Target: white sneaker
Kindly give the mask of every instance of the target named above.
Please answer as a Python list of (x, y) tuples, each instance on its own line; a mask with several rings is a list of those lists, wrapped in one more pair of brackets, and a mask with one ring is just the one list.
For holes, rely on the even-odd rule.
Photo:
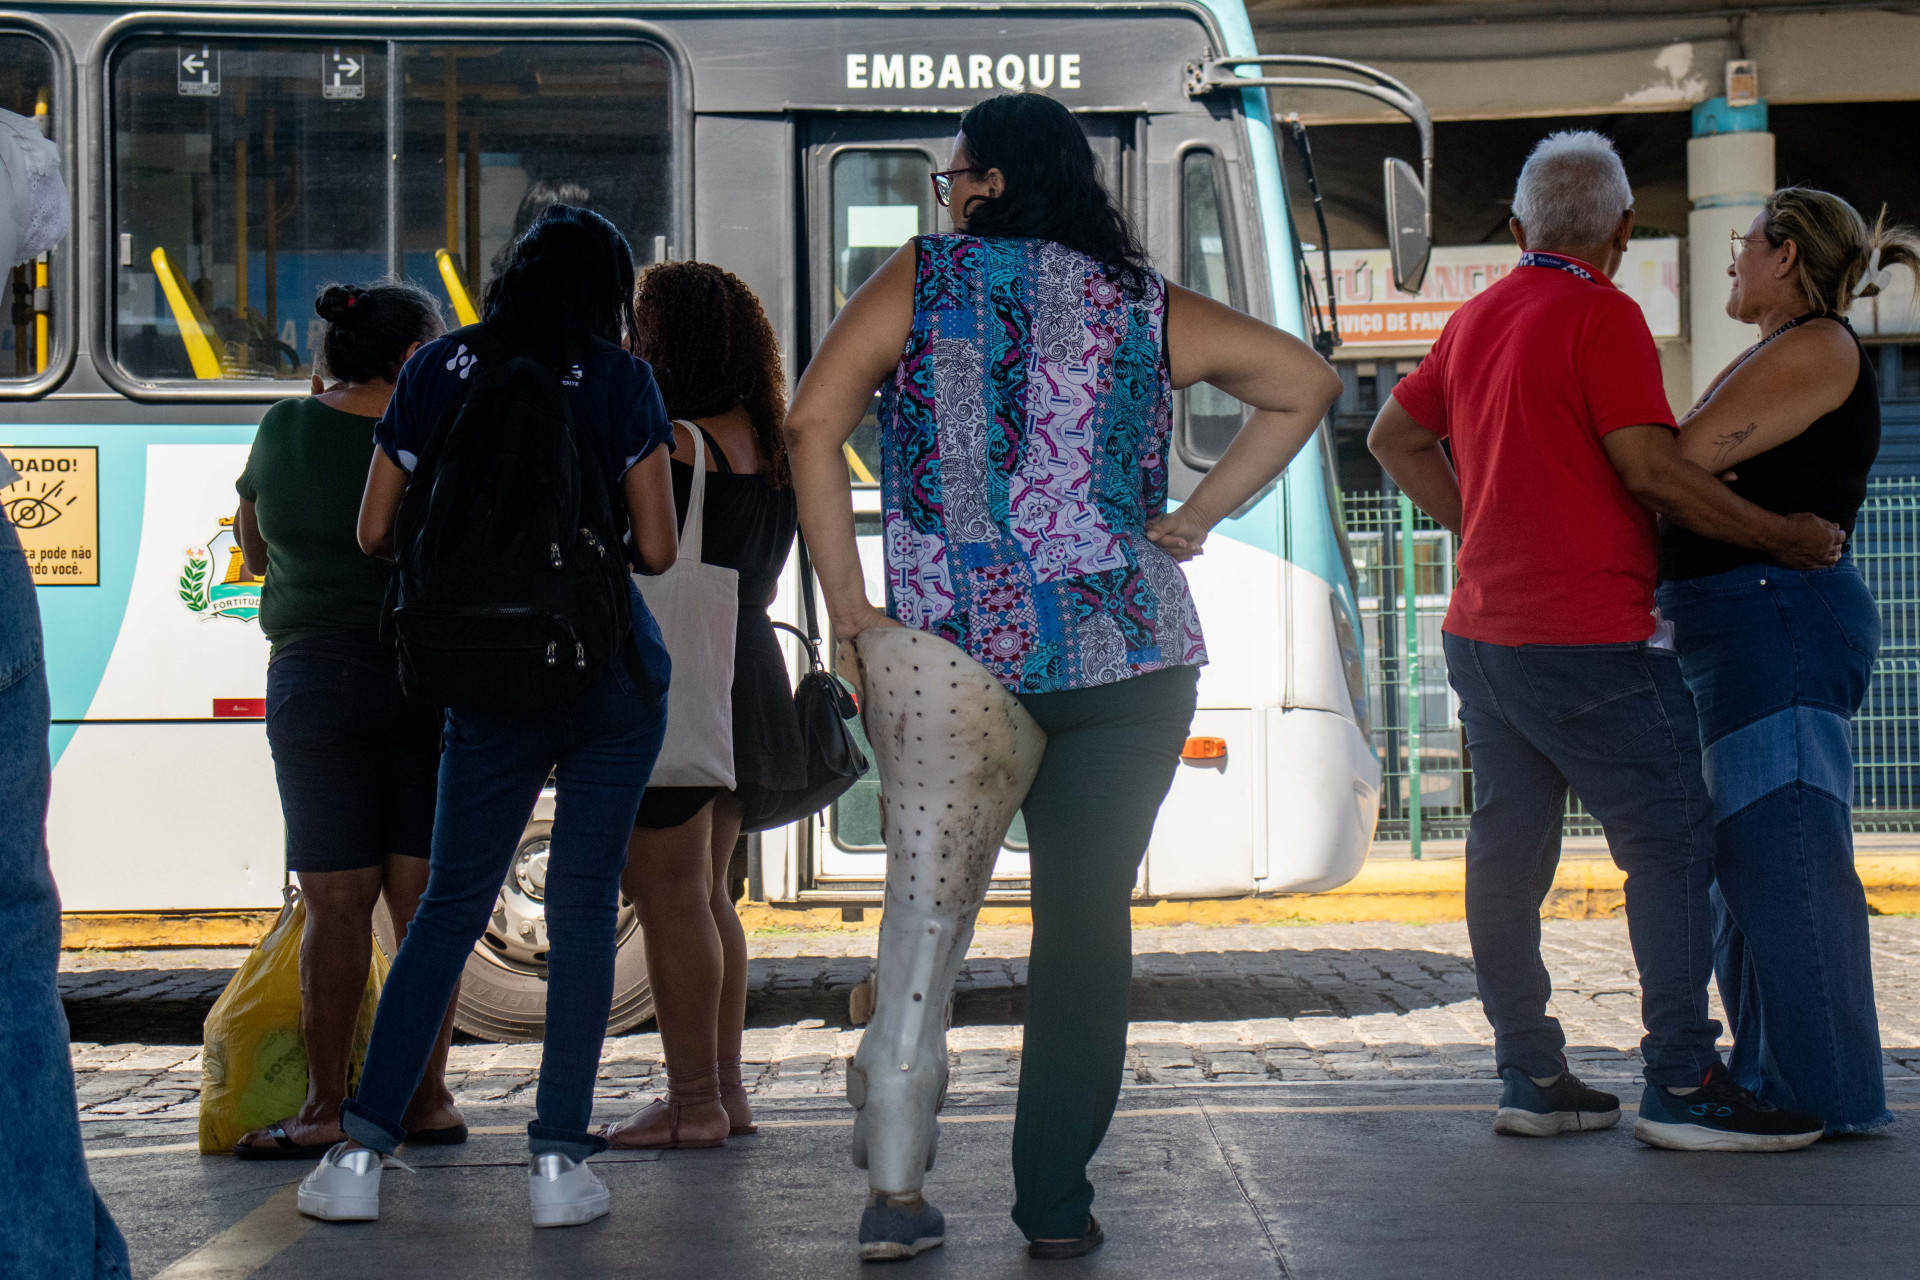
[(549, 1152), (534, 1157), (530, 1162), (528, 1183), (534, 1227), (562, 1227), (582, 1224), (606, 1215), (610, 1209), (608, 1189), (585, 1162), (577, 1162), (561, 1154)]
[(331, 1148), (301, 1183), (297, 1195), (297, 1207), (302, 1214), (326, 1221), (373, 1221), (379, 1218), (379, 1191), (382, 1163), (380, 1154), (364, 1147), (347, 1152), (348, 1143), (342, 1142)]

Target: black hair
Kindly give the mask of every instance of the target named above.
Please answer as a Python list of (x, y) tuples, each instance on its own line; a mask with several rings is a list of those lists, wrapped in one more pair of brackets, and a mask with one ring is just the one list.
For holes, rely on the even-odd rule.
[(432, 341), (446, 331), (438, 300), (417, 285), (385, 278), (366, 286), (329, 284), (321, 289), (313, 309), (327, 323), (321, 352), (323, 373), (336, 380), (357, 384), (394, 380), (412, 344)]
[(542, 179), (530, 185), (521, 200), (514, 218), (509, 238), (495, 254), (489, 268), (490, 279), (497, 279), (503, 272), (514, 245), (525, 233), (539, 216), (552, 206), (562, 204), (584, 209), (591, 208), (591, 191), (578, 181)]
[(1000, 197), (974, 197), (962, 211), (968, 234), (989, 238), (1033, 238), (1054, 241), (1094, 259), (1132, 296), (1144, 290), (1149, 269), (1147, 256), (1124, 213), (1100, 181), (1095, 158), (1082, 128), (1065, 106), (1044, 94), (1027, 92), (1004, 94), (979, 102), (966, 112), (959, 124), (967, 158), (976, 170), (999, 169), (1006, 184)]
[(508, 336), (545, 357), (559, 358), (567, 333), (588, 333), (616, 345), (624, 345), (636, 328), (633, 307), (635, 268), (630, 245), (620, 231), (600, 214), (563, 204), (548, 207), (513, 246), (503, 272), (487, 294), (485, 320), (505, 331)]

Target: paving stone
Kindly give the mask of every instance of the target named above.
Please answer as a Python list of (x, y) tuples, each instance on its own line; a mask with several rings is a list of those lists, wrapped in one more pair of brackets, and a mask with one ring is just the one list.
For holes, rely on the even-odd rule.
[[(1463, 925), (1184, 926), (1136, 931), (1135, 1013), (1128, 1033), (1130, 1078), (1139, 1083), (1492, 1078), (1491, 1034), (1477, 1001)], [(89, 953), (64, 958), (60, 984), (75, 1034), (71, 1048), (79, 1102), (91, 1133), (124, 1136), (191, 1132), (200, 1076), (199, 1025), (244, 952)], [(831, 933), (751, 939), (749, 1027), (743, 1040), (743, 1080), (760, 1096), (829, 1100), (840, 1095), (861, 1032), (846, 1025), (846, 989), (870, 972), (876, 935)], [(1569, 1063), (1581, 1074), (1620, 1087), (1640, 1069), (1637, 978), (1622, 921), (1548, 921), (1543, 926), (1543, 951), (1556, 985), (1551, 1009), (1567, 1030)], [(957, 1092), (1007, 1090), (1018, 1080), (1029, 931), (1017, 928), (981, 928), (958, 984), (949, 1039), (951, 1087)], [(1879, 916), (1870, 923), (1889, 1078), (1920, 1077), (1920, 920)], [(530, 1098), (541, 1046), (462, 1043), (450, 1054), (450, 1082), (463, 1101), (521, 1104)], [(659, 1035), (650, 1029), (607, 1039), (597, 1094), (615, 1104), (657, 1093), (663, 1068)]]

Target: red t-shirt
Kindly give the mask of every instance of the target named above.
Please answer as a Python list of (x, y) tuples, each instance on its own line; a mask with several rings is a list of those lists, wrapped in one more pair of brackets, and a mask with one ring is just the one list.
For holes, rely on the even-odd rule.
[(1503, 645), (1633, 643), (1652, 634), (1657, 555), (1655, 518), (1633, 498), (1609, 462), (1601, 438), (1622, 427), (1655, 424), (1677, 430), (1663, 391), (1657, 351), (1638, 305), (1593, 269), (1589, 279), (1558, 267), (1519, 266), (1453, 314), (1428, 356), (1392, 393), (1403, 409), (1421, 425), (1450, 440), (1463, 502), (1464, 522), (1456, 585), (1443, 629), (1463, 637)]

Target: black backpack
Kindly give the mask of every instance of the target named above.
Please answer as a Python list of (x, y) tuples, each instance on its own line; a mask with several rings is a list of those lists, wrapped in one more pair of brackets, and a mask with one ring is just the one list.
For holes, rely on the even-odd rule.
[[(386, 601), (382, 630), (397, 644), (401, 683), (408, 695), (436, 706), (525, 713), (562, 707), (593, 685), (626, 650), (631, 627), (630, 590), (614, 496), (595, 450), (580, 438), (560, 372), (484, 325), (471, 325), (450, 336), (478, 361), (462, 396), (445, 410), (421, 452), (397, 516), (394, 571)], [(568, 346), (569, 362), (615, 347), (583, 336)]]

